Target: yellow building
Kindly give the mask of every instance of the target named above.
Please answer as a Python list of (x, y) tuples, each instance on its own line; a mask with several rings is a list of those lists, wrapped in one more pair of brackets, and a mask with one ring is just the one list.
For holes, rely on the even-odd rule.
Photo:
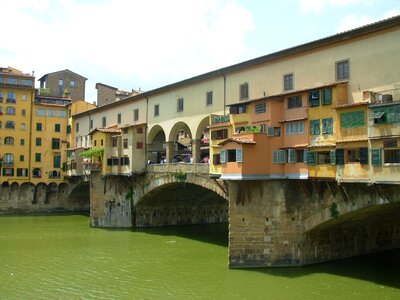
[(347, 103), (347, 83), (338, 83), (330, 85), (321, 86), (308, 92), (308, 107), (309, 129), (309, 150), (307, 156), (307, 162), (309, 166), (309, 177), (314, 178), (336, 178), (336, 138), (338, 121), (336, 112), (333, 108), (339, 103)]
[(7, 68), (0, 68), (0, 171), (0, 183), (7, 182), (11, 184), (12, 182), (22, 183), (30, 180), (32, 175), (31, 170), (30, 158), (31, 148), (31, 130), (30, 126), (31, 122), (31, 107), (34, 97), (34, 77), (29, 74), (25, 74), (14, 68), (9, 67)]

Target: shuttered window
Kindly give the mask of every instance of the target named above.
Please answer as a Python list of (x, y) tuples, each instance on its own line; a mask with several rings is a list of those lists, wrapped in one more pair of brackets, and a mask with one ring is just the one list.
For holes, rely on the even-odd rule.
[(267, 112), (266, 111), (266, 103), (259, 103), (255, 105), (255, 114), (259, 114)]
[(331, 118), (325, 118), (327, 119), (322, 119), (322, 133), (325, 134), (332, 134), (333, 132), (333, 119)]
[(296, 161), (296, 157), (295, 153), (296, 155), (295, 149), (288, 149), (288, 155), (287, 153), (288, 157), (287, 155), (288, 159), (288, 163), (295, 163)]
[(242, 149), (236, 149), (236, 162), (242, 162)]
[(336, 164), (339, 165), (344, 165), (344, 149), (336, 149)]
[(226, 152), (225, 150), (221, 150), (220, 153), (220, 162), (221, 164), (226, 162)]
[(374, 148), (372, 149), (371, 150), (371, 157), (372, 165), (376, 166), (380, 166), (381, 164), (381, 149), (379, 148)]
[(340, 127), (343, 128), (347, 128), (360, 127), (365, 125), (365, 115), (364, 111), (356, 111), (352, 112), (344, 112), (340, 114)]
[(330, 163), (331, 165), (335, 165), (336, 163), (336, 151), (334, 150), (330, 150)]
[(272, 156), (273, 154), (273, 163), (276, 164), (281, 164), (285, 163), (285, 150), (275, 150), (277, 151), (273, 151)]
[(328, 105), (332, 104), (332, 92), (331, 88), (327, 88), (322, 90), (322, 105)]
[(308, 97), (309, 103), (309, 107), (316, 107), (320, 105), (320, 92), (319, 90), (315, 90), (310, 92), (309, 91)]
[(320, 120), (311, 120), (310, 123), (310, 134), (313, 135), (319, 135), (320, 133)]
[(314, 152), (308, 151), (307, 154), (307, 164), (312, 166), (316, 165), (316, 152)]
[(303, 163), (307, 163), (308, 159), (308, 151), (309, 153), (308, 149), (304, 149), (303, 152)]
[(368, 148), (366, 147), (361, 147), (360, 150), (360, 164), (368, 164)]

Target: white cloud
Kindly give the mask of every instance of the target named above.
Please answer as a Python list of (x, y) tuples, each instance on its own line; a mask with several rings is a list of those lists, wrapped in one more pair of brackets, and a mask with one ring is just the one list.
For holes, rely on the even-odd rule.
[(304, 13), (307, 12), (313, 12), (318, 14), (327, 9), (331, 7), (342, 7), (350, 5), (359, 4), (370, 4), (372, 0), (299, 0), (300, 10), (300, 11)]
[(351, 14), (344, 17), (340, 22), (336, 29), (336, 32), (341, 32), (349, 30), (369, 24), (375, 22), (395, 16), (400, 15), (400, 10), (392, 10), (383, 14), (381, 18), (374, 18), (369, 16), (363, 15)]
[(81, 3), (73, 0), (50, 1), (46, 0), (24, 1), (0, 1), (0, 8), (3, 24), (8, 24), (8, 30), (2, 30), (2, 42), (0, 48), (0, 62), (28, 72), (35, 70), (38, 77), (46, 73), (68, 68), (88, 78), (87, 90), (93, 89), (96, 82), (101, 82), (125, 89), (138, 88), (147, 89), (154, 88), (240, 61), (247, 49), (244, 43), (245, 34), (254, 29), (252, 16), (249, 11), (230, 0), (201, 0), (196, 1), (174, 0), (165, 1), (161, 0), (134, 1), (122, 0), (97, 1)]

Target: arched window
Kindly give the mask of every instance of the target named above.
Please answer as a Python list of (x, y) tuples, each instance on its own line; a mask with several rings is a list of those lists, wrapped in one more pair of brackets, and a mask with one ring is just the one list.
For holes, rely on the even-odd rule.
[(15, 128), (15, 124), (14, 121), (6, 121), (5, 126), (5, 128), (9, 129), (13, 129)]
[(6, 107), (6, 115), (15, 115), (15, 108), (10, 106), (8, 107)]
[(14, 159), (13, 154), (9, 153), (5, 153), (7, 154), (4, 154), (3, 159), (3, 166), (12, 166), (13, 164)]
[(14, 138), (12, 137), (5, 137), (4, 140), (4, 144), (7, 145), (14, 145)]
[(34, 169), (33, 170), (33, 174), (32, 172), (33, 178), (41, 178), (41, 170), (40, 168), (36, 168)]

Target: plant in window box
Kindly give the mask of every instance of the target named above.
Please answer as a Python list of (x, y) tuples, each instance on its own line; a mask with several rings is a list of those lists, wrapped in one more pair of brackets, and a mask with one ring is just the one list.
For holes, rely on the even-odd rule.
[(180, 182), (182, 182), (186, 181), (187, 175), (187, 174), (183, 172), (180, 170), (174, 174), (176, 180)]

